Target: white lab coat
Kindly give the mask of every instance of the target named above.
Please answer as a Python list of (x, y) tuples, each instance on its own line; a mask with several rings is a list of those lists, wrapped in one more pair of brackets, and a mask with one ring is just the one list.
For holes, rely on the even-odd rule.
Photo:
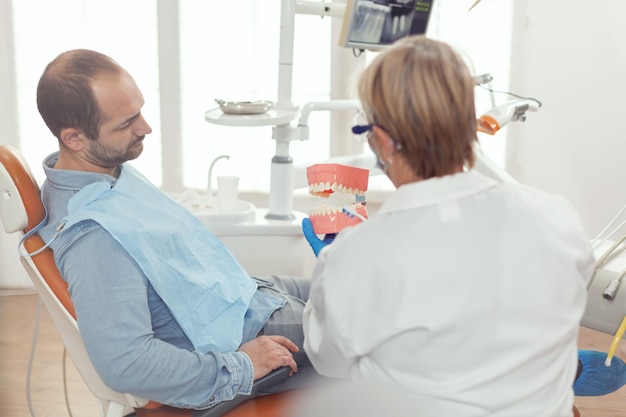
[(571, 416), (573, 403), (572, 386), (576, 372), (578, 327), (586, 304), (586, 288), (593, 274), (593, 254), (579, 216), (564, 199), (518, 184), (498, 183), (474, 171), (404, 185), (395, 191), (369, 221), (343, 231), (332, 244), (321, 251), (313, 274), (310, 298), (304, 311), (305, 350), (317, 370), (323, 375), (373, 383), (409, 390), (416, 400), (416, 416), (456, 417), (465, 416), (548, 417)]

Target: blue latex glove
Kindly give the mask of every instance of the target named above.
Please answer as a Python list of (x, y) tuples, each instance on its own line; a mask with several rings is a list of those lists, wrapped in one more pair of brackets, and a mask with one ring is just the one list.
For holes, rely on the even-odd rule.
[(324, 239), (320, 239), (315, 233), (311, 222), (309, 218), (304, 218), (302, 221), (302, 227), (303, 233), (305, 237), (312, 249), (316, 257), (317, 257), (322, 248), (326, 246), (332, 242), (336, 236), (336, 234), (325, 234)]

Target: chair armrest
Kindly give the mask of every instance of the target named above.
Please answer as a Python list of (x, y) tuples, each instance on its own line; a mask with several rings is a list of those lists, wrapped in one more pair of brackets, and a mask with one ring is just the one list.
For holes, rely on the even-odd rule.
[(254, 398), (257, 394), (265, 389), (276, 385), (284, 381), (288, 378), (291, 371), (290, 367), (281, 367), (271, 372), (267, 375), (254, 382), (250, 395), (238, 395), (229, 401), (224, 401), (206, 410), (199, 411), (195, 411), (193, 415), (195, 417), (218, 417), (223, 415), (249, 399)]
[(288, 365), (274, 370), (265, 376), (261, 378), (254, 382), (251, 392), (251, 396), (255, 395), (267, 388), (277, 385), (288, 379), (291, 369)]

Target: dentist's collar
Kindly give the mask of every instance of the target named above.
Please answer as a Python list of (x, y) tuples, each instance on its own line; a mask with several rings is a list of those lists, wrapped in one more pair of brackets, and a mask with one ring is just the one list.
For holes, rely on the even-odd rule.
[(473, 195), (490, 188), (494, 187), (500, 183), (473, 170), (468, 171), (442, 177), (436, 177), (404, 185), (400, 187), (388, 197), (379, 210), (382, 213), (429, 206), (444, 203)]

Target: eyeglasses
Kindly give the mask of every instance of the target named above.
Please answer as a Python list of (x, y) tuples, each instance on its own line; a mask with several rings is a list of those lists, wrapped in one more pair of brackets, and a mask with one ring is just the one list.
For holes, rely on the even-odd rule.
[[(356, 138), (362, 142), (369, 142), (374, 132), (373, 131), (375, 124), (370, 124), (365, 117), (364, 113), (359, 110), (353, 119), (353, 125), (351, 129)], [(402, 149), (402, 145), (398, 142), (392, 138), (392, 140), (397, 151)], [(379, 126), (380, 129), (384, 130), (384, 127)]]
[(356, 138), (362, 142), (367, 142), (373, 134), (373, 130), (374, 124), (369, 124), (362, 111), (358, 111), (353, 120), (353, 124), (352, 131)]
[(356, 125), (352, 127), (352, 131), (355, 136), (360, 140), (364, 142), (370, 139), (370, 138), (373, 133), (373, 129), (374, 125), (370, 124), (371, 125)]

